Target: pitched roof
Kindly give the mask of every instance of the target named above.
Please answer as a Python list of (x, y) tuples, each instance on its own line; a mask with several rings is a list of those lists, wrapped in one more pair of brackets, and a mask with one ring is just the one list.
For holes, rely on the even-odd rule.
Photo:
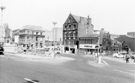
[[(88, 18), (86, 17), (79, 16), (71, 14), (72, 17), (73, 15), (73, 17), (76, 21), (77, 22), (83, 21), (83, 23), (87, 23), (88, 22)], [(90, 17), (89, 19), (91, 19)]]
[(76, 21), (77, 22), (81, 21), (80, 20), (80, 16), (75, 15), (71, 14)]

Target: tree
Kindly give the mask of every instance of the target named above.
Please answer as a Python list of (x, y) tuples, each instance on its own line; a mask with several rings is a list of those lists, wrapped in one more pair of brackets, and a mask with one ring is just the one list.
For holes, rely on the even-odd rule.
[(105, 49), (106, 50), (111, 50), (112, 45), (112, 41), (110, 37), (110, 34), (109, 33), (105, 33), (103, 37), (102, 45)]
[(102, 49), (107, 52), (107, 56), (108, 55), (111, 53), (112, 47), (112, 40), (111, 40), (109, 32), (108, 33), (104, 33), (104, 35), (102, 41)]
[(125, 41), (123, 41), (122, 44), (122, 50), (127, 52), (128, 53), (129, 52), (129, 48)]

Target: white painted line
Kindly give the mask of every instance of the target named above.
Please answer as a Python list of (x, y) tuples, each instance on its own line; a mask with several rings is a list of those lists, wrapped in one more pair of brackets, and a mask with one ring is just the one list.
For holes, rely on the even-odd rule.
[(39, 83), (37, 82), (36, 82), (30, 79), (26, 78), (23, 79), (26, 80), (28, 82), (35, 83)]
[(115, 69), (113, 70), (116, 71), (123, 73), (128, 74), (135, 76), (134, 74), (123, 71)]
[(102, 60), (104, 64), (108, 65), (108, 63), (106, 61)]

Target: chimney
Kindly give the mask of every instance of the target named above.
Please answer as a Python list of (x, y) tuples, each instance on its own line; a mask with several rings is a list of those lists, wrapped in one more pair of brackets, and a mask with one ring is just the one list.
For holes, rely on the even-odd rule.
[(88, 15), (87, 21), (88, 23), (86, 24), (91, 25), (91, 19)]

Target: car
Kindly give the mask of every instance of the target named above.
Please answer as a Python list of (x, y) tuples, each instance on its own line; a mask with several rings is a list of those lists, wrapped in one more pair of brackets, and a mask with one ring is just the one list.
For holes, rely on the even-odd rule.
[(3, 55), (4, 53), (4, 49), (1, 45), (0, 47), (0, 55)]
[(124, 55), (120, 53), (115, 53), (114, 52), (113, 57), (118, 58), (124, 58)]
[(131, 59), (135, 59), (135, 52), (133, 53), (131, 53), (130, 57)]
[(61, 52), (60, 53), (60, 48), (56, 48), (54, 49), (56, 54), (60, 54)]

